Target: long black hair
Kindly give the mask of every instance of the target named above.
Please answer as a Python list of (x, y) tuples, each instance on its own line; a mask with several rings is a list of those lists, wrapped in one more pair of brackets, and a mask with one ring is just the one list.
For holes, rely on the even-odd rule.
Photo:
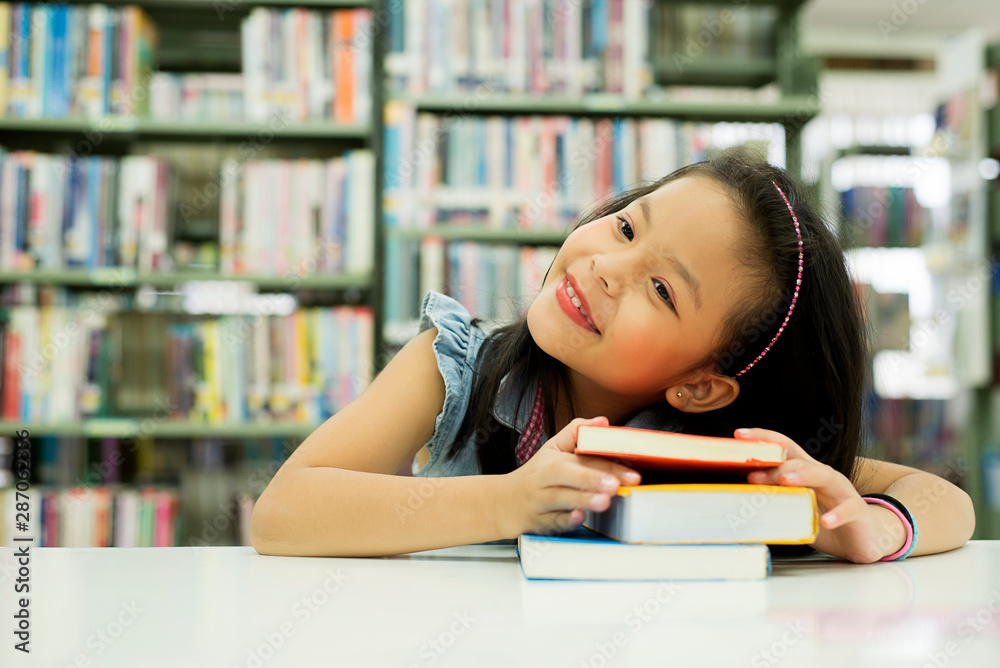
[[(785, 172), (738, 148), (680, 169), (660, 179), (608, 198), (583, 217), (577, 227), (614, 213), (669, 182), (686, 177), (708, 177), (724, 187), (744, 225), (740, 232), (749, 279), (741, 286), (746, 296), (731, 312), (710, 353), (690, 370), (713, 364), (716, 371), (732, 377), (758, 356), (784, 321), (793, 293), (798, 267), (798, 240), (790, 213), (775, 184), (785, 193), (798, 218), (804, 249), (803, 279), (794, 311), (779, 339), (762, 360), (738, 378), (740, 393), (727, 407), (697, 414), (680, 411), (663, 402), (663, 408), (682, 432), (731, 437), (737, 427), (761, 427), (785, 434), (816, 458), (852, 479), (862, 440), (863, 396), (868, 368), (868, 333), (841, 246), (799, 185)], [(545, 431), (555, 434), (554, 397), (571, 395), (566, 367), (535, 345), (525, 319), (492, 332), (480, 351), (468, 410), (447, 457), (455, 457), (472, 435), (479, 467), (486, 474), (508, 473), (516, 468), (514, 452), (519, 434), (494, 419), (493, 408), (503, 376), (520, 367), (536, 374), (542, 385), (545, 403)], [(519, 407), (535, 398), (534, 382), (519, 389)]]

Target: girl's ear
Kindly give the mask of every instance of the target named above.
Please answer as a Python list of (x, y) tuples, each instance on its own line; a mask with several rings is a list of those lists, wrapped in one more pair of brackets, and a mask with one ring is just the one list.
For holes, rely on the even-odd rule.
[(729, 405), (738, 397), (740, 388), (738, 382), (731, 377), (718, 374), (713, 371), (705, 371), (695, 380), (668, 388), (666, 392), (666, 400), (675, 408), (681, 411), (692, 413), (700, 413), (720, 409)]

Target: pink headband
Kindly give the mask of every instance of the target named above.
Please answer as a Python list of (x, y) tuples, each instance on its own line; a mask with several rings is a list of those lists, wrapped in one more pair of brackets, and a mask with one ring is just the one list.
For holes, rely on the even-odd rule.
[(777, 332), (768, 344), (760, 354), (742, 370), (733, 377), (738, 377), (750, 369), (759, 361), (764, 357), (780, 336), (788, 322), (797, 301), (802, 281), (803, 259), (803, 244), (798, 219), (788, 199), (783, 191), (773, 180), (772, 183), (784, 201), (787, 207), (793, 221), (798, 239), (799, 254), (798, 261), (798, 272), (795, 289), (788, 312)]

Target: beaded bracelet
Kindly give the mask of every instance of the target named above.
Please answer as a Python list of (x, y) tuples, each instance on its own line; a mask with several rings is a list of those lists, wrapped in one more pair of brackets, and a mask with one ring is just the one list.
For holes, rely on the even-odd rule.
[(918, 534), (916, 523), (907, 508), (898, 500), (888, 495), (876, 493), (861, 495), (867, 503), (879, 505), (889, 509), (898, 516), (906, 528), (906, 539), (902, 547), (895, 553), (882, 557), (879, 561), (892, 561), (904, 559), (910, 554), (916, 545)]

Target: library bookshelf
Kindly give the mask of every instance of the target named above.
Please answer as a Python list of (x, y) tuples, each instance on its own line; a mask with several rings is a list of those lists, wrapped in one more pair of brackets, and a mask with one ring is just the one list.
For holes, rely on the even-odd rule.
[[(749, 143), (775, 143), (774, 127), (781, 136), (776, 158), (794, 175), (801, 172), (801, 129), (820, 112), (817, 60), (800, 53), (798, 31), (799, 1), (754, 1), (734, 8), (671, 0), (628, 3), (597, 3), (538, 3), (540, 13), (487, 29), (487, 18), (472, 11), (462, 17), (476, 36), (490, 35), (485, 46), (458, 39), (452, 49), (448, 30), (427, 31), (427, 5), (405, 3), (406, 26), (390, 26), (386, 48), (386, 187), (384, 192), (385, 346), (390, 352), (418, 331), (416, 319), (421, 297), (430, 288), (458, 297), (474, 315), (498, 325), (527, 306), (533, 293), (525, 281), (538, 279), (579, 216), (601, 198), (644, 179), (657, 178), (687, 162), (703, 158), (709, 124), (751, 127)], [(492, 48), (501, 41), (526, 48), (528, 56)], [(668, 142), (676, 155), (658, 155), (649, 146)], [(530, 148), (517, 143), (517, 135), (530, 136)], [(582, 25), (582, 43), (571, 31)]]
[[(247, 2), (200, 0), (112, 0), (98, 4), (0, 3), (0, 46), (11, 59), (14, 77), (0, 82), (0, 156), (7, 171), (24, 177), (41, 163), (68, 180), (92, 175), (102, 208), (125, 188), (124, 161), (145, 158), (165, 166), (168, 181), (135, 196), (162, 203), (149, 229), (140, 227), (130, 242), (111, 227), (129, 216), (116, 210), (79, 237), (60, 228), (53, 246), (35, 247), (11, 221), (29, 215), (13, 207), (0, 211), (7, 242), (19, 252), (0, 261), (4, 333), (36, 334), (36, 355), (11, 364), (12, 348), (4, 348), (9, 379), (26, 369), (50, 385), (18, 385), (0, 420), (0, 436), (31, 433), (36, 483), (45, 495), (35, 517), (45, 544), (86, 544), (87, 538), (62, 527), (79, 513), (80, 487), (124, 490), (162, 489), (174, 498), (121, 508), (125, 523), (141, 523), (128, 536), (195, 544), (203, 522), (240, 513), (214, 541), (247, 544), (246, 525), (252, 500), (275, 469), (323, 420), (361, 391), (374, 372), (381, 336), (381, 280), (382, 86), (381, 26), (374, 21), (385, 0), (267, 0)], [(155, 76), (172, 75), (184, 89), (172, 116), (163, 114), (165, 96)], [(251, 236), (248, 221), (255, 216), (255, 236), (286, 225), (280, 212), (308, 199), (279, 237)], [(70, 348), (85, 355), (76, 401), (63, 388), (80, 365), (64, 353)], [(210, 86), (244, 76), (241, 105)], [(221, 310), (191, 309), (187, 294), (213, 294)], [(221, 495), (185, 496), (211, 475)], [(222, 377), (237, 375), (230, 387), (212, 386), (208, 364)], [(268, 44), (260, 56), (246, 44), (269, 30)], [(273, 358), (267, 350), (282, 345), (299, 353)], [(83, 253), (58, 243), (69, 238), (85, 242)], [(84, 50), (98, 71), (86, 70), (75, 48)], [(288, 59), (293, 43), (313, 60)], [(281, 256), (282, 245), (299, 243), (294, 255)], [(107, 512), (105, 507), (85, 505), (84, 514)], [(239, 204), (225, 212), (226, 190)], [(313, 190), (293, 189), (307, 176)], [(119, 323), (149, 320), (139, 330)], [(303, 248), (303, 238), (328, 251)], [(340, 199), (323, 198), (333, 184)], [(106, 214), (94, 206), (86, 221)], [(152, 233), (163, 237), (143, 251)], [(109, 533), (91, 544), (109, 544)], [(267, 385), (253, 390), (253, 377)], [(184, 111), (193, 94), (201, 97)]]

